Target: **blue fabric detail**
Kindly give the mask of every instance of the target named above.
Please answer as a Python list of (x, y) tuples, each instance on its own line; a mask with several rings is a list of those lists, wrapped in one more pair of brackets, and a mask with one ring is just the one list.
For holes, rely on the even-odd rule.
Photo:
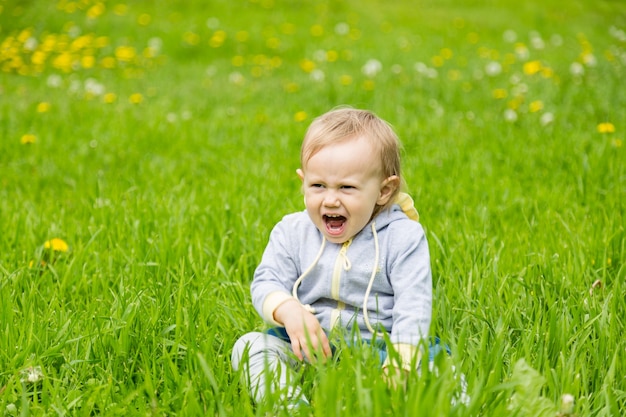
[[(446, 344), (442, 344), (440, 338), (435, 336), (429, 338), (428, 358), (429, 362), (433, 362), (436, 356), (443, 352), (445, 352), (449, 357), (451, 354), (451, 348)], [(268, 334), (277, 337), (286, 342), (290, 343), (290, 339), (284, 327), (272, 327), (265, 332)], [(373, 346), (378, 350), (381, 366), (387, 358), (387, 347), (383, 340), (377, 340)], [(337, 346), (331, 344), (331, 349), (334, 355), (337, 348)], [(370, 345), (372, 345), (371, 340), (363, 339), (362, 341)], [(352, 343), (348, 341), (348, 346), (352, 346)]]

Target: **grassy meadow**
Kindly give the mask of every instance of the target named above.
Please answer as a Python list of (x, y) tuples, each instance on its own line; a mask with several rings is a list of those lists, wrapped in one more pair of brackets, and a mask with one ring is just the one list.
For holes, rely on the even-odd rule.
[[(0, 0), (0, 416), (200, 416), (265, 416), (274, 413), (272, 404), (254, 406), (229, 362), (232, 344), (245, 332), (265, 327), (250, 303), (249, 284), (273, 225), (284, 215), (303, 208), (297, 175), (300, 142), (310, 120), (342, 103), (372, 110), (392, 124), (403, 142), (405, 190), (413, 196), (430, 240), (435, 297), (431, 331), (452, 347), (451, 361), (439, 363), (439, 374), (412, 375), (406, 391), (386, 389), (371, 351), (347, 350), (337, 362), (305, 368), (303, 379), (316, 416), (615, 416), (626, 414), (626, 236), (624, 228), (626, 213), (626, 4), (620, 1), (417, 0), (237, 0), (184, 1)], [(450, 401), (458, 385), (450, 362), (467, 376), (471, 400), (467, 406)], [(574, 406), (562, 405), (562, 399), (574, 398)]]

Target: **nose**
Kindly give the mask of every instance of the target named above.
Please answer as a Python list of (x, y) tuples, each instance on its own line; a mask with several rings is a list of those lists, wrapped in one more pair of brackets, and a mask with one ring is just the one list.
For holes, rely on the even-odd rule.
[(338, 197), (334, 191), (330, 190), (325, 193), (323, 203), (326, 207), (338, 207), (340, 206), (340, 202)]

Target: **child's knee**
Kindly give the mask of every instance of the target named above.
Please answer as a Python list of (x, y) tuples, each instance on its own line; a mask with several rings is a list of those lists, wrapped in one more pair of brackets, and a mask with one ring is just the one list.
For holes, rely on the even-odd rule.
[(254, 353), (254, 349), (260, 349), (259, 340), (263, 340), (264, 334), (259, 332), (251, 332), (245, 334), (238, 339), (235, 343), (232, 350), (231, 357), (231, 362), (234, 369), (236, 370), (238, 369), (244, 355), (249, 356)]

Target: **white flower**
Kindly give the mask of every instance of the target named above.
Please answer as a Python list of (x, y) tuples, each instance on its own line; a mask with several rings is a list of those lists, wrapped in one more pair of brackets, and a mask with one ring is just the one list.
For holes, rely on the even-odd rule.
[(320, 82), (325, 80), (325, 74), (322, 70), (318, 69), (314, 69), (310, 74), (310, 78), (314, 81)]
[(153, 37), (149, 39), (148, 43), (148, 47), (155, 53), (159, 53), (161, 50), (163, 43), (162, 39), (158, 37)]
[(44, 377), (41, 366), (31, 366), (21, 371), (21, 381), (27, 383), (35, 383), (41, 380)]
[(210, 17), (212, 18), (208, 18), (206, 22), (206, 26), (210, 29), (216, 30), (220, 25), (220, 22), (218, 18), (214, 17)]
[(539, 33), (533, 31), (533, 32), (530, 33), (530, 44), (536, 49), (544, 49), (545, 45), (545, 43), (541, 37)]
[(234, 72), (229, 75), (229, 81), (233, 84), (240, 85), (244, 83), (245, 79), (243, 75), (241, 73), (237, 72)]
[(166, 116), (166, 120), (170, 123), (174, 123), (177, 121), (177, 117), (176, 113), (172, 112), (168, 112)]
[(507, 42), (512, 43), (516, 41), (517, 39), (517, 35), (515, 31), (510, 29), (508, 30), (506, 30), (503, 35), (503, 39)]
[(85, 82), (85, 91), (88, 93), (98, 96), (102, 95), (105, 91), (105, 89), (104, 85), (100, 83), (96, 80), (92, 78), (88, 78)]
[(515, 122), (518, 118), (518, 116), (514, 109), (506, 109), (504, 113), (504, 119), (508, 122)]
[(583, 76), (585, 71), (583, 65), (578, 62), (573, 62), (570, 66), (570, 73), (574, 76)]
[(341, 35), (345, 35), (349, 33), (350, 29), (349, 25), (348, 24), (344, 22), (341, 22), (336, 24), (334, 29), (336, 34)]
[(319, 50), (314, 51), (313, 56), (313, 60), (320, 62), (323, 62), (327, 60), (327, 53), (326, 51), (322, 49), (317, 49)]
[(382, 71), (382, 63), (379, 61), (375, 59), (370, 59), (365, 63), (361, 69), (362, 73), (366, 76), (370, 78), (374, 77), (375, 76), (381, 71)]
[(528, 86), (524, 83), (520, 83), (514, 86), (512, 90), (513, 97), (514, 96), (518, 96), (526, 94), (528, 91)]
[(485, 69), (485, 73), (489, 76), (495, 76), (499, 75), (502, 71), (502, 67), (500, 63), (496, 61), (491, 61), (486, 65)]
[(212, 77), (217, 74), (217, 68), (213, 65), (209, 65), (211, 66), (208, 66), (205, 72), (206, 75), (210, 77)]
[(414, 68), (418, 73), (422, 74), (426, 73), (427, 69), (428, 69), (427, 65), (421, 62), (417, 62), (414, 66)]
[(47, 85), (50, 87), (56, 88), (61, 86), (62, 82), (62, 77), (57, 74), (51, 74), (47, 79)]
[(545, 126), (553, 122), (554, 121), (554, 117), (553, 113), (549, 112), (547, 112), (541, 115), (540, 121), (541, 125)]
[(17, 408), (15, 404), (13, 403), (9, 403), (5, 408), (7, 415), (13, 415), (17, 414)]
[(626, 42), (626, 32), (614, 26), (610, 26), (609, 33), (616, 39), (622, 42)]
[(550, 39), (551, 44), (556, 47), (562, 46), (563, 42), (563, 39), (561, 35), (557, 34), (553, 34)]
[(583, 57), (584, 64), (590, 67), (594, 67), (597, 63), (597, 60), (595, 56), (591, 53), (586, 53), (588, 54), (584, 54)]
[(33, 37), (30, 37), (24, 42), (23, 47), (24, 49), (29, 51), (33, 51), (37, 48), (38, 44), (38, 43), (37, 39)]
[(569, 415), (573, 414), (574, 410), (574, 403), (575, 399), (573, 395), (569, 394), (563, 394), (561, 398), (561, 402), (560, 413), (563, 415)]

